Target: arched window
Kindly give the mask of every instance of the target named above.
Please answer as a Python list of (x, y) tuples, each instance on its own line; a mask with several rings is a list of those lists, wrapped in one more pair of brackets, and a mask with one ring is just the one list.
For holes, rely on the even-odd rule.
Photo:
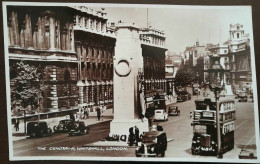
[(64, 79), (66, 83), (70, 83), (69, 82), (71, 78), (70, 73), (67, 69), (64, 74)]

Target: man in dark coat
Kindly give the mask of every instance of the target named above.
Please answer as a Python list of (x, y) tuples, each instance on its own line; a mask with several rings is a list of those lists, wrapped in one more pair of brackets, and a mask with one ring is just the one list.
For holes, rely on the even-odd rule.
[(97, 114), (97, 118), (99, 122), (100, 120), (101, 111), (99, 107), (98, 106), (96, 110)]
[(19, 119), (16, 119), (15, 123), (15, 127), (16, 131), (19, 131)]
[(133, 127), (130, 127), (129, 130), (129, 146), (133, 146), (133, 144), (135, 139), (134, 130), (133, 132)]
[(135, 133), (136, 145), (138, 143), (140, 139), (139, 136), (139, 130), (137, 126), (135, 126)]
[(70, 119), (74, 121), (75, 121), (75, 117), (73, 113), (70, 113)]

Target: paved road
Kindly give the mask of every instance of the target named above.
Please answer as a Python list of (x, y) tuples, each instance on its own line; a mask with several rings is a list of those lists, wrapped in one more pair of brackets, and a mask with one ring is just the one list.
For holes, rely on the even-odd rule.
[[(82, 145), (100, 140), (109, 135), (109, 122), (111, 121), (107, 121), (96, 125), (90, 126), (90, 134), (88, 135), (76, 136), (70, 136), (66, 133), (63, 133), (55, 134), (49, 137), (37, 138), (29, 138), (22, 140), (13, 142), (14, 144), (14, 156), (51, 156), (56, 155), (54, 156), (69, 155), (78, 155), (74, 153), (76, 152), (78, 153), (82, 151), (73, 151), (73, 148), (82, 147)], [(55, 148), (61, 148), (63, 147), (68, 148), (72, 148), (72, 150), (52, 150)], [(78, 154), (81, 155), (85, 155), (83, 154)]]
[[(98, 147), (91, 150), (87, 148), (83, 150), (76, 150), (86, 144), (105, 138), (109, 133), (109, 121), (99, 126), (95, 126), (91, 127), (91, 132), (89, 135), (70, 137), (66, 134), (56, 134), (50, 137), (42, 138), (28, 139), (14, 142), (14, 155), (17, 156), (86, 156), (94, 156), (131, 157), (135, 157), (135, 148), (125, 148), (125, 150), (114, 150), (109, 147), (104, 147), (100, 150)], [(165, 157), (190, 158), (199, 158), (216, 159), (216, 156), (197, 156), (191, 155), (191, 149), (190, 151), (192, 137), (193, 136), (190, 116), (190, 112), (195, 109), (194, 101), (197, 97), (193, 95), (192, 100), (184, 102), (176, 103), (181, 111), (180, 116), (171, 116), (167, 122), (155, 122), (162, 125), (167, 134), (167, 137), (175, 140), (168, 143), (168, 147)], [(224, 159), (237, 159), (241, 148), (247, 145), (255, 145), (254, 118), (253, 103), (249, 102), (245, 103), (236, 102), (236, 115), (235, 128), (236, 126), (235, 135), (235, 148), (231, 151), (224, 154)], [(72, 148), (72, 150), (49, 150), (54, 147), (60, 148), (61, 147)], [(39, 148), (46, 148), (46, 150), (39, 150)]]
[[(162, 123), (167, 133), (167, 136), (174, 139), (174, 141), (169, 143), (167, 152), (166, 153), (166, 157), (194, 158), (211, 158), (215, 159), (215, 156), (196, 156), (192, 155), (190, 150), (192, 138), (192, 132), (193, 130), (191, 125), (192, 119), (189, 119), (189, 112), (195, 109), (194, 99), (198, 98), (194, 96), (191, 101), (184, 102), (182, 103), (178, 103), (179, 108), (181, 111), (181, 115), (173, 118), (169, 119), (170, 124), (166, 123)], [(255, 145), (256, 141), (255, 140), (254, 114), (253, 103), (249, 102), (245, 103), (246, 102), (235, 102), (236, 107), (235, 136), (235, 148), (231, 151), (224, 154), (223, 158), (232, 159), (238, 159), (238, 155), (243, 147), (247, 145)]]

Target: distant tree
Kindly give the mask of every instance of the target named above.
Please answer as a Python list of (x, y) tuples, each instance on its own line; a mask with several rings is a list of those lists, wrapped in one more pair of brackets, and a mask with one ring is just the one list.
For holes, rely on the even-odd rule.
[(21, 105), (24, 108), (30, 105), (37, 107), (39, 106), (39, 95), (42, 91), (44, 89), (43, 78), (43, 67), (39, 65), (35, 65), (29, 64), (23, 61), (18, 61), (20, 62), (10, 62), (10, 79), (11, 99), (11, 103), (12, 109), (16, 107), (17, 105)]
[(175, 78), (175, 87), (181, 86), (182, 87), (187, 86), (185, 85), (189, 85), (195, 82), (196, 80), (196, 70), (194, 70), (193, 66), (189, 64), (184, 64), (186, 65), (182, 65), (177, 72)]

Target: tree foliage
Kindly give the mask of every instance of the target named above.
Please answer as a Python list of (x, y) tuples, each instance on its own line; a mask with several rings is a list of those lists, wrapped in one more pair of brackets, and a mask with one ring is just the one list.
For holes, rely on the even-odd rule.
[(43, 89), (43, 68), (39, 65), (35, 65), (29, 64), (23, 61), (18, 61), (20, 62), (16, 62), (10, 63), (10, 78), (11, 98), (11, 102), (12, 108), (17, 107), (15, 106), (20, 105), (24, 108), (30, 105), (38, 107), (39, 105), (38, 101), (39, 97), (39, 95)]
[(183, 87), (191, 84), (195, 82), (197, 77), (196, 78), (197, 73), (193, 66), (191, 64), (187, 63), (188, 64), (182, 65), (181, 66), (177, 72), (176, 74), (175, 81), (175, 85), (176, 87), (179, 86)]

